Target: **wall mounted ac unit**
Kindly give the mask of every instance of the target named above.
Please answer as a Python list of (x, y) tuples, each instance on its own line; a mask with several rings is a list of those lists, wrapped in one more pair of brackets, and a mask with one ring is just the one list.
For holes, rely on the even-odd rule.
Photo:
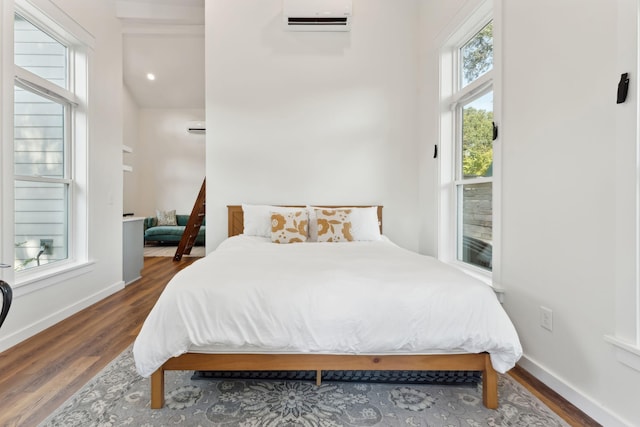
[(206, 125), (204, 121), (192, 121), (187, 123), (187, 131), (190, 133), (205, 133), (206, 131)]
[(292, 31), (349, 31), (351, 26), (352, 10), (352, 0), (283, 0), (283, 22), (286, 29)]

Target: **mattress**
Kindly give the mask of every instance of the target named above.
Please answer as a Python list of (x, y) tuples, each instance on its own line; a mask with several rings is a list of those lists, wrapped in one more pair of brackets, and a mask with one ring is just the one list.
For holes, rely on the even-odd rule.
[(386, 239), (368, 242), (274, 244), (267, 238), (239, 235), (225, 240), (215, 251), (178, 273), (167, 286), (144, 323), (133, 349), (137, 371), (144, 376), (149, 376), (170, 358), (189, 352), (241, 353), (395, 354), (490, 353), (493, 367), (499, 372), (505, 372), (515, 365), (523, 352), (515, 329), (490, 286), (438, 260), (403, 249)]

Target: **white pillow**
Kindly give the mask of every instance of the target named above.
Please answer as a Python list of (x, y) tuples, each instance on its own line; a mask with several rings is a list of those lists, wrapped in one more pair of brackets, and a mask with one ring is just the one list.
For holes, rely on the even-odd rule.
[(352, 209), (350, 216), (350, 221), (352, 225), (351, 230), (351, 234), (354, 241), (374, 241), (381, 240), (380, 230), (377, 213), (378, 206), (366, 207), (350, 207), (328, 208), (313, 206), (307, 206), (309, 214), (309, 241), (317, 242), (318, 238), (318, 233), (317, 218), (315, 212), (315, 208), (329, 209)]
[(299, 211), (302, 208), (292, 208), (268, 205), (256, 205), (242, 204), (244, 229), (243, 232), (244, 235), (253, 236), (271, 237), (271, 216), (272, 212), (282, 213)]
[(350, 214), (352, 225), (352, 234), (355, 241), (374, 241), (381, 240), (380, 226), (377, 213), (378, 207), (373, 205), (372, 207), (360, 208), (354, 208)]

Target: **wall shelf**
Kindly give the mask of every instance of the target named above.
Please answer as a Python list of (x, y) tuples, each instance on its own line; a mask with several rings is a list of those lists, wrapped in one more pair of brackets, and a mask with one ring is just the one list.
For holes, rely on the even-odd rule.
[[(122, 147), (123, 154), (124, 153), (133, 153), (133, 149), (132, 148), (128, 146), (123, 144)], [(123, 164), (123, 171), (126, 172), (131, 172), (133, 171), (133, 167), (129, 165), (125, 164)]]

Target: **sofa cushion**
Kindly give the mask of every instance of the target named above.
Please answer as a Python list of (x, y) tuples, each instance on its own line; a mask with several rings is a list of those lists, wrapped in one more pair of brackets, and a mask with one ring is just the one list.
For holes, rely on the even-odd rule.
[(156, 226), (147, 229), (144, 235), (148, 237), (162, 235), (177, 236), (181, 237), (184, 232), (185, 228), (184, 226)]
[[(177, 214), (176, 217), (177, 225), (180, 226), (186, 226), (188, 222), (190, 215)], [(203, 227), (206, 223), (206, 218), (205, 218), (202, 223)]]
[[(154, 226), (156, 227), (151, 227), (145, 230), (144, 235), (144, 240), (151, 242), (157, 241), (160, 242), (168, 242), (177, 243), (181, 240), (185, 227), (183, 226)], [(205, 226), (201, 226), (195, 242), (197, 244), (204, 244), (205, 240), (206, 228)]]
[(146, 217), (144, 221), (144, 228), (145, 230), (151, 227), (153, 227), (157, 226), (157, 218), (155, 217)]

